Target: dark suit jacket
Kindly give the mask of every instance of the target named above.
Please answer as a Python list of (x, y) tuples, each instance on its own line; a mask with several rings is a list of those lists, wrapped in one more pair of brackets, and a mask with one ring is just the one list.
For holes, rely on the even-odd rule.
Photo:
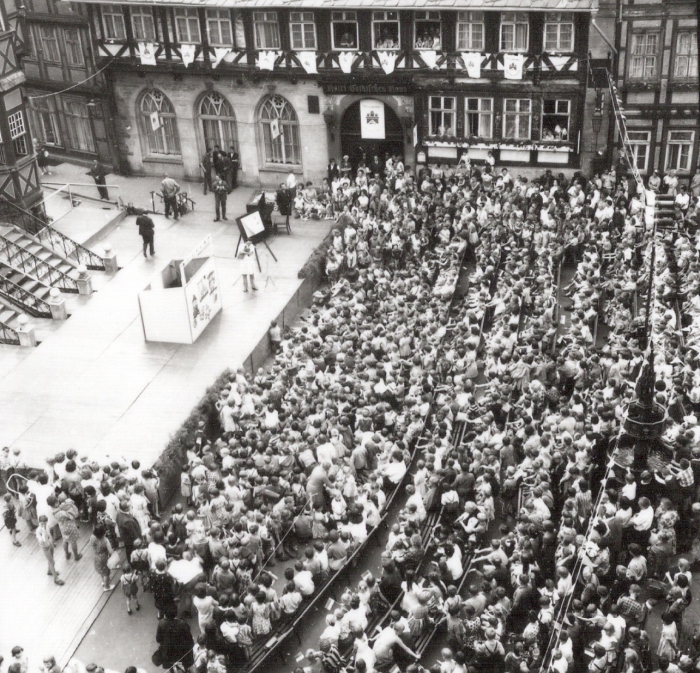
[(141, 529), (136, 519), (130, 514), (123, 512), (118, 512), (116, 516), (116, 523), (119, 529), (120, 535), (125, 543), (133, 544), (134, 540), (141, 537)]

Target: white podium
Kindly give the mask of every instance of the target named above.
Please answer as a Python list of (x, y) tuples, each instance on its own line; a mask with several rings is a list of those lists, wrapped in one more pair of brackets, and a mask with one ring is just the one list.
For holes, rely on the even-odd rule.
[(220, 285), (214, 257), (192, 257), (184, 260), (172, 260), (151, 282), (138, 296), (141, 317), (145, 340), (150, 341), (189, 344), (194, 343), (214, 317), (222, 308)]

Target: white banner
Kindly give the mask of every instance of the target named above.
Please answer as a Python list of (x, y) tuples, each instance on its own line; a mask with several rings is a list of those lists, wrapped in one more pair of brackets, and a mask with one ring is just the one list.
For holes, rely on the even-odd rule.
[(467, 73), (470, 78), (480, 78), (481, 58), (481, 52), (463, 52), (462, 57)]
[(309, 74), (317, 74), (316, 53), (317, 52), (311, 51), (296, 52), (298, 53), (296, 55), (305, 70)]
[(161, 121), (158, 113), (159, 112), (155, 111), (150, 114), (150, 121), (153, 131), (157, 131), (161, 126)]
[(278, 52), (274, 51), (259, 51), (258, 56), (257, 65), (260, 70), (268, 70), (272, 71), (274, 68), (275, 62), (278, 56)]
[(432, 69), (436, 67), (437, 57), (437, 52), (434, 50), (422, 50), (419, 52), (421, 58), (427, 67)]
[(156, 65), (156, 60), (155, 53), (156, 45), (150, 43), (146, 43), (140, 42), (138, 44), (138, 48), (140, 60), (142, 65)]
[(196, 45), (192, 44), (182, 44), (180, 47), (181, 56), (183, 64), (186, 67), (194, 61), (195, 57)]
[(379, 51), (378, 54), (379, 61), (382, 68), (387, 75), (393, 73), (398, 54), (392, 51)]
[(352, 70), (352, 65), (356, 55), (352, 52), (341, 52), (338, 56), (339, 64), (344, 74), (350, 74)]
[(214, 50), (215, 56), (214, 54), (214, 59), (212, 63), (212, 68), (216, 68), (224, 58), (231, 50), (230, 47), (225, 47), (221, 48), (215, 48)]
[(362, 139), (385, 139), (385, 122), (384, 103), (380, 101), (372, 99), (360, 100), (361, 132)]
[(282, 133), (278, 119), (273, 119), (270, 123), (270, 128), (271, 136), (273, 140), (279, 137)]
[(523, 76), (523, 72), (524, 56), (521, 54), (504, 54), (504, 75), (506, 79), (521, 80)]

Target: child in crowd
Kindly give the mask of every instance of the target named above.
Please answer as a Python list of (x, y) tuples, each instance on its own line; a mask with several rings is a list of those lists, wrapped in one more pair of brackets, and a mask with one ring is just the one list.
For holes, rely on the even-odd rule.
[(19, 547), (23, 545), (17, 540), (18, 527), (17, 529), (17, 513), (11, 494), (8, 493), (4, 495), (5, 506), (4, 504), (3, 517), (4, 523), (11, 536), (14, 546)]
[(138, 599), (138, 579), (139, 573), (135, 571), (129, 563), (125, 562), (122, 568), (122, 575), (120, 579), (122, 590), (126, 598), (127, 614), (132, 615), (131, 602), (133, 598), (136, 610), (140, 610), (140, 605)]

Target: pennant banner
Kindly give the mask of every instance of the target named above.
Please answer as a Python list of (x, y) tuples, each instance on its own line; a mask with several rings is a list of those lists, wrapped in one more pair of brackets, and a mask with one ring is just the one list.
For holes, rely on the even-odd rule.
[(182, 44), (180, 47), (180, 51), (183, 64), (186, 67), (194, 61), (195, 57), (196, 45), (192, 44)]
[(297, 52), (296, 56), (302, 65), (302, 66), (308, 74), (317, 74), (316, 53), (312, 51), (304, 51), (302, 52)]
[(212, 62), (212, 68), (216, 68), (224, 58), (231, 50), (230, 47), (223, 47), (219, 48), (214, 48), (214, 59)]
[(427, 67), (432, 69), (436, 67), (437, 59), (437, 52), (434, 50), (420, 50), (420, 56)]
[(146, 43), (140, 42), (138, 44), (138, 48), (140, 60), (142, 65), (149, 65), (156, 66), (156, 60), (155, 53), (156, 45), (150, 43)]
[(342, 71), (346, 74), (350, 74), (352, 70), (352, 66), (356, 55), (352, 52), (341, 52), (338, 56), (339, 64)]
[(480, 72), (481, 66), (481, 53), (477, 52), (462, 52), (462, 57), (467, 73), (470, 78), (480, 78), (481, 74)]
[(151, 126), (153, 131), (157, 131), (161, 126), (161, 121), (158, 113), (159, 112), (155, 111), (150, 114), (150, 120)]
[(278, 56), (278, 53), (274, 51), (260, 51), (258, 54), (257, 64), (259, 69), (264, 70), (273, 70)]
[(390, 75), (394, 71), (397, 58), (397, 53), (390, 51), (379, 51), (378, 53), (380, 64), (386, 75)]
[(279, 122), (279, 119), (273, 119), (270, 123), (270, 130), (272, 139), (274, 140), (283, 134), (282, 133)]
[(524, 56), (521, 54), (504, 54), (504, 74), (506, 79), (521, 80), (523, 76), (523, 72)]

